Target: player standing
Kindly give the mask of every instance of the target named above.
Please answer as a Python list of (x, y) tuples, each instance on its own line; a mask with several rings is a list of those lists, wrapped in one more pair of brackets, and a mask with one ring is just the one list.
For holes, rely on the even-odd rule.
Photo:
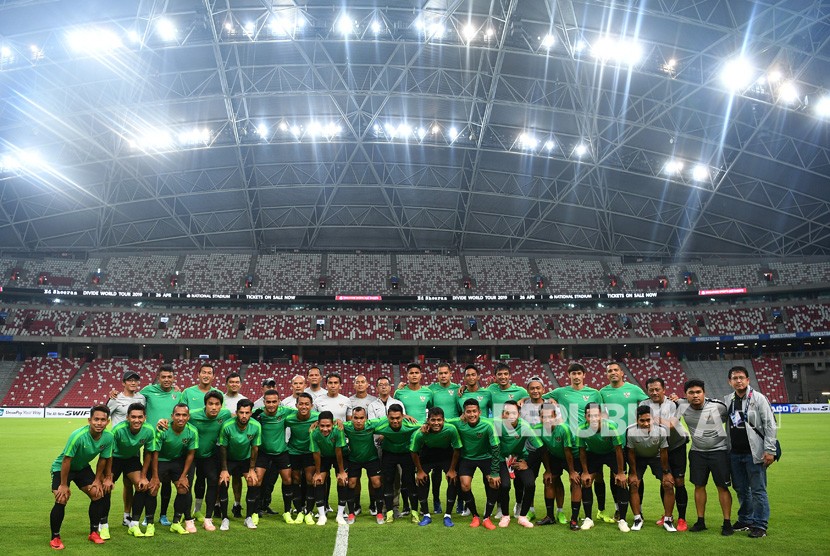
[(291, 513), (291, 504), (294, 497), (294, 487), (292, 481), (291, 465), (285, 435), (287, 416), (296, 414), (296, 410), (280, 405), (279, 395), (276, 390), (272, 389), (265, 392), (264, 397), (264, 409), (255, 411), (254, 417), (260, 424), (262, 428), (262, 443), (258, 451), (256, 466), (258, 482), (262, 485), (260, 492), (262, 499), (260, 509), (268, 507), (277, 478), (281, 478), (282, 495), (284, 506), (283, 520), (287, 523), (293, 524)]
[(196, 409), (200, 409), (204, 407), (204, 400), (205, 394), (214, 389), (212, 385), (214, 378), (214, 368), (212, 363), (208, 361), (201, 362), (198, 374), (198, 380), (197, 384), (184, 389), (179, 398), (179, 403), (184, 403), (192, 411)]
[[(416, 473), (415, 477), (422, 519), (417, 524), (424, 527), (432, 522), (427, 497), (429, 492), (430, 470), (435, 477), (436, 471), (447, 475), (447, 509), (443, 521), (446, 528), (455, 526), (449, 513), (455, 503), (458, 490), (457, 470), (460, 456), (461, 440), (458, 431), (454, 426), (445, 423), (445, 411), (440, 407), (436, 406), (429, 409), (425, 429), (416, 430), (411, 439), (410, 450)], [(434, 505), (438, 508), (435, 513), (440, 513), (440, 500), (434, 497)]]
[(326, 394), (315, 398), (314, 405), (314, 410), (318, 412), (328, 411), (331, 412), (335, 420), (345, 422), (351, 418), (351, 403), (349, 398), (341, 394), (342, 381), (340, 375), (336, 373), (329, 373), (326, 377)]
[[(188, 423), (190, 415), (188, 406), (183, 403), (178, 403), (174, 406), (169, 427), (156, 432), (155, 445), (156, 450), (153, 454), (153, 469), (151, 482), (166, 483), (174, 483), (177, 494), (174, 500), (174, 519), (171, 523), (170, 530), (180, 534), (195, 533), (197, 530), (191, 516), (192, 497), (190, 493), (194, 471), (193, 463), (199, 444), (198, 430)], [(153, 513), (148, 508), (147, 513), (148, 530), (153, 523)], [(155, 488), (151, 487), (151, 497), (155, 500), (154, 492)], [(180, 523), (184, 517), (184, 526)]]
[(298, 396), (306, 390), (306, 379), (301, 375), (295, 375), (291, 380), (290, 384), (292, 389), (292, 393), (281, 401), (281, 405), (289, 408), (296, 409)]
[[(312, 411), (313, 396), (305, 391), (298, 395), (296, 413), (286, 417), (286, 426), (290, 431), (290, 437), (288, 441), (288, 451), (292, 474), (292, 484), (299, 486), (294, 491), (294, 506), (298, 513), (294, 523), (299, 524), (304, 522), (308, 525), (315, 525), (313, 514), (316, 501), (313, 486), (314, 463), (310, 448), (310, 427), (318, 419), (318, 414)], [(304, 504), (302, 498), (302, 492), (299, 487), (302, 478), (305, 478), (307, 488)]]
[[(437, 367), (437, 382), (427, 386), (433, 392), (433, 407), (440, 407), (443, 412), (444, 419), (454, 419), (460, 416), (457, 403), (459, 385), (452, 382), (452, 372), (449, 363), (442, 362)], [(438, 514), (442, 512), (440, 497), (442, 477), (446, 470), (435, 466), (432, 471), (432, 484), (433, 506), (434, 512)], [(454, 501), (457, 496), (452, 496)]]
[(238, 403), (242, 400), (248, 398), (240, 393), (242, 383), (240, 374), (236, 372), (231, 372), (226, 378), (226, 392), (224, 396), (224, 400), (225, 408), (229, 410), (233, 416), (235, 415)]
[[(122, 382), (123, 386), (122, 391), (109, 399), (107, 405), (110, 410), (110, 421), (113, 428), (122, 422), (126, 420), (129, 407), (135, 403), (143, 404), (146, 409), (146, 400), (143, 394), (139, 393), (140, 387), (140, 374), (133, 370), (126, 370), (122, 376)], [(123, 482), (124, 487), (122, 496), (124, 505), (124, 512), (122, 524), (129, 526), (133, 499), (133, 484), (128, 479), (125, 474)]]
[[(378, 524), (385, 524), (382, 497), (378, 496), (381, 491), (381, 469), (378, 451), (375, 444), (374, 435), (375, 427), (385, 419), (385, 406), (383, 406), (384, 418), (368, 421), (366, 408), (359, 407), (353, 408), (352, 420), (344, 424), (344, 432), (349, 442), (349, 452), (347, 465), (349, 481), (348, 485), (351, 492), (348, 497), (356, 500), (354, 505), (359, 507), (359, 499), (357, 499), (357, 488), (364, 469), (370, 482), (369, 496), (371, 505), (377, 508), (376, 513)], [(348, 521), (354, 522), (354, 514), (349, 514)], [(385, 379), (387, 386), (389, 381)]]
[(421, 384), (422, 372), (420, 365), (416, 363), (410, 363), (407, 367), (407, 384), (403, 387), (394, 392), (394, 398), (402, 402), (411, 416), (420, 424), (425, 423), (427, 409), (433, 405), (433, 391), (425, 387)]
[(224, 424), (219, 435), (220, 472), (219, 477), (219, 502), (222, 519), (220, 530), (229, 530), (228, 507), (228, 487), (232, 477), (243, 477), (247, 483), (245, 526), (249, 529), (257, 529), (258, 513), (257, 505), (259, 490), (258, 475), (256, 469), (257, 453), (262, 441), (262, 430), (259, 422), (251, 419), (253, 402), (245, 398), (238, 403), (235, 418)]

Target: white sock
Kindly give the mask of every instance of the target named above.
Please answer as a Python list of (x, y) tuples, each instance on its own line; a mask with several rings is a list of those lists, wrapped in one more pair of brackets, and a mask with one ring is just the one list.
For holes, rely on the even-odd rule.
[(319, 506), (317, 507), (318, 513), (318, 517), (324, 517), (325, 515), (325, 506)]
[(556, 511), (559, 513), (564, 512), (563, 507), (558, 507), (557, 506)]
[(194, 505), (194, 512), (197, 512), (201, 511), (202, 506), (203, 502), (203, 499), (196, 499)]
[(130, 527), (135, 527), (139, 526), (139, 521), (135, 521), (131, 520), (130, 523)]
[(634, 516), (634, 520), (636, 521), (637, 520), (641, 520), (642, 518), (640, 514), (638, 514)]
[(343, 517), (345, 513), (345, 505), (338, 505), (337, 516), (338, 517)]
[(125, 511), (123, 515), (124, 519), (129, 520), (131, 519), (131, 514)]

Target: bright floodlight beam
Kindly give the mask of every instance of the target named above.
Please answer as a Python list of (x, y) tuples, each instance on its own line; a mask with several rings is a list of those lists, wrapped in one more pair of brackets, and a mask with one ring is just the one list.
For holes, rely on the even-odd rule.
[(678, 175), (682, 170), (684, 165), (683, 165), (682, 161), (676, 160), (670, 160), (664, 165), (665, 172), (669, 175)]
[(355, 26), (354, 22), (348, 15), (344, 13), (340, 17), (337, 22), (337, 29), (342, 35), (347, 36), (353, 33)]
[(729, 61), (724, 66), (721, 75), (721, 80), (728, 90), (735, 92), (746, 89), (753, 81), (755, 72), (751, 63), (745, 57), (740, 57)]
[(78, 29), (71, 31), (67, 34), (67, 41), (70, 47), (73, 51), (87, 53), (95, 55), (108, 53), (123, 47), (122, 39), (116, 34), (112, 30), (91, 28), (93, 29)]
[(370, 25), (371, 29), (374, 34), (378, 34), (382, 31), (382, 27), (381, 23), (377, 20), (373, 20)]
[(782, 83), (778, 90), (778, 97), (780, 101), (786, 104), (791, 104), (796, 102), (799, 98), (799, 94), (795, 84), (790, 81)]
[(830, 95), (826, 95), (821, 97), (816, 104), (815, 110), (817, 115), (824, 118), (830, 117)]
[(709, 170), (707, 166), (703, 164), (698, 164), (693, 168), (692, 173), (692, 179), (696, 181), (703, 181), (709, 178)]
[(547, 33), (541, 40), (541, 44), (542, 48), (548, 50), (554, 45), (555, 41), (555, 37), (552, 33)]
[(471, 42), (475, 38), (477, 34), (477, 30), (473, 24), (469, 23), (464, 26), (462, 33), (463, 37), (467, 42)]
[(588, 147), (584, 143), (580, 143), (575, 147), (573, 152), (577, 157), (581, 157), (585, 156), (588, 152)]
[(174, 23), (168, 19), (160, 19), (156, 25), (157, 32), (162, 40), (169, 42), (176, 41), (178, 37), (178, 31)]

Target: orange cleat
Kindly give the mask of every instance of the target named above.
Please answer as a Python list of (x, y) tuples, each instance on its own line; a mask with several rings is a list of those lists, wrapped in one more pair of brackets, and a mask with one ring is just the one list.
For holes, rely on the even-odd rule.
[(63, 550), (65, 547), (60, 537), (54, 537), (50, 542), (50, 546), (52, 549), (59, 550)]
[(496, 529), (496, 525), (492, 523), (491, 518), (487, 518), (483, 520), (482, 524), (486, 529), (490, 530), (494, 530)]
[(480, 520), (478, 516), (474, 516), (470, 524), (471, 529), (472, 528), (476, 528), (480, 526)]
[(104, 539), (102, 539), (97, 531), (93, 531), (88, 537), (88, 540), (93, 543), (96, 544), (105, 544), (105, 543)]

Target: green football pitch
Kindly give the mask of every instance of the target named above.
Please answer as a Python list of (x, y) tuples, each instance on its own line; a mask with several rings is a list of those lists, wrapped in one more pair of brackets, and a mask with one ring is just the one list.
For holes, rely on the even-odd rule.
[[(667, 533), (653, 523), (660, 514), (657, 498), (658, 482), (652, 478), (647, 481), (644, 512), (648, 522), (641, 532), (620, 533), (615, 526), (598, 522), (594, 530), (573, 532), (560, 525), (523, 530), (513, 519), (509, 528), (492, 531), (468, 528), (470, 518), (454, 517), (457, 526), (447, 530), (439, 520), (425, 528), (411, 524), (407, 518), (380, 527), (368, 513), (358, 517), (356, 523), (348, 528), (348, 553), (353, 555), (402, 554), (482, 555), (543, 553), (600, 554), (674, 553), (682, 554), (745, 553), (756, 549), (775, 554), (828, 554), (830, 535), (825, 527), (826, 502), (830, 496), (830, 443), (823, 439), (822, 426), (830, 422), (822, 415), (788, 415), (783, 418), (780, 434), (785, 456), (768, 471), (769, 491), (772, 511), (769, 536), (756, 541), (739, 532), (729, 539), (719, 536), (720, 512), (714, 487), (710, 485), (707, 523), (711, 529), (702, 533)], [(262, 519), (258, 530), (246, 530), (239, 519), (232, 520), (231, 531), (208, 533), (201, 529), (195, 535), (179, 536), (159, 526), (154, 539), (129, 538), (120, 523), (122, 508), (120, 486), (115, 489), (110, 517), (112, 539), (100, 547), (87, 542), (87, 498), (73, 486), (62, 533), (67, 554), (265, 554), (332, 555), (338, 530), (332, 519), (325, 527), (285, 524), (276, 516)], [(6, 419), (0, 422), (0, 556), (49, 552), (49, 513), (52, 503), (49, 468), (71, 431), (85, 424), (85, 420), (43, 420)], [(543, 512), (542, 490), (538, 487), (535, 506)], [(690, 488), (689, 519), (693, 523), (695, 514)], [(483, 492), (475, 496), (483, 508)], [(737, 499), (733, 503), (733, 521), (737, 511)], [(281, 506), (278, 485), (275, 500)]]

